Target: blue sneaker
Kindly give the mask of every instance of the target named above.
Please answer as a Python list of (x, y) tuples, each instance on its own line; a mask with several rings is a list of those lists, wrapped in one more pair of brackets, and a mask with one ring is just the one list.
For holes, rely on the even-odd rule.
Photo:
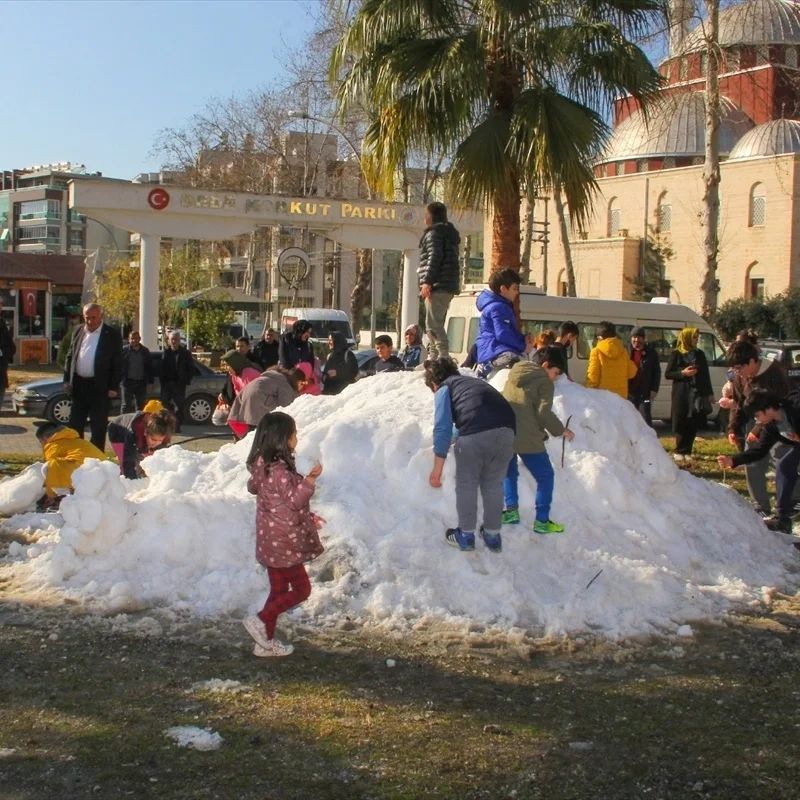
[(448, 544), (458, 548), (462, 551), (473, 551), (475, 548), (475, 537), (473, 532), (465, 532), (458, 528), (446, 529), (446, 540)]
[(486, 532), (481, 525), (480, 532), (480, 536), (487, 548), (492, 552), (501, 552), (502, 548), (502, 541), (500, 533), (494, 533)]

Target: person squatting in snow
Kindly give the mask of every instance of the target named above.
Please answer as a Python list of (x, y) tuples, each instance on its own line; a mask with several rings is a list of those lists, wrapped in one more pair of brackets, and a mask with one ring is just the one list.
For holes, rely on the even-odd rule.
[(463, 551), (474, 550), (477, 521), (477, 496), (480, 489), (483, 502), (484, 517), (480, 535), (489, 550), (497, 553), (502, 549), (501, 534), (503, 499), (503, 482), (513, 451), (516, 422), (514, 412), (506, 399), (491, 385), (477, 377), (461, 375), (455, 363), (449, 359), (429, 360), (424, 363), (425, 383), (434, 393), (434, 465), (429, 477), (429, 484), (436, 489), (442, 487), (442, 474), (455, 429), (457, 433), (454, 448), (456, 467), (456, 505), (459, 527), (445, 531), (447, 542)]
[(157, 400), (152, 400), (147, 402), (142, 411), (121, 415), (110, 420), (108, 428), (108, 439), (120, 465), (120, 472), (125, 478), (136, 479), (146, 476), (140, 465), (144, 458), (169, 445), (176, 428), (176, 417)]
[(793, 391), (783, 398), (768, 389), (756, 388), (747, 396), (742, 411), (749, 417), (753, 417), (760, 428), (757, 444), (732, 456), (722, 455), (718, 457), (718, 464), (725, 469), (754, 463), (767, 457), (774, 446), (779, 443), (786, 446), (776, 462), (777, 514), (763, 519), (768, 529), (788, 534), (792, 534), (793, 493), (798, 480), (798, 468), (800, 464), (800, 393)]
[(320, 555), (324, 551), (318, 532), (324, 521), (310, 510), (310, 501), (323, 466), (317, 463), (305, 478), (296, 471), (294, 452), (297, 444), (297, 431), (294, 418), (282, 412), (270, 412), (262, 418), (256, 430), (247, 465), (250, 475), (247, 488), (249, 492), (256, 495), (256, 559), (266, 569), (271, 589), (264, 606), (257, 615), (245, 618), (242, 623), (255, 642), (254, 655), (262, 657), (287, 656), (293, 652), (293, 646), (275, 639), (275, 629), (278, 616), (306, 600), (310, 594), (311, 586), (304, 564)]

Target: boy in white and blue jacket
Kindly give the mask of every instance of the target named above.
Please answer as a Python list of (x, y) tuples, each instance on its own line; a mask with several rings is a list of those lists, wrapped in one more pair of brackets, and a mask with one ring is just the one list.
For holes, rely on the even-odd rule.
[(496, 553), (502, 549), (501, 534), (503, 499), (503, 482), (513, 451), (515, 431), (515, 415), (510, 405), (494, 387), (477, 378), (460, 374), (455, 363), (451, 359), (427, 360), (424, 365), (426, 385), (434, 392), (434, 465), (429, 477), (429, 484), (440, 489), (443, 469), (453, 437), (453, 427), (458, 432), (454, 447), (456, 463), (456, 505), (459, 527), (446, 530), (446, 542), (464, 551), (474, 550), (477, 521), (477, 496), (480, 489), (483, 502), (484, 522), (479, 532), (488, 549)]

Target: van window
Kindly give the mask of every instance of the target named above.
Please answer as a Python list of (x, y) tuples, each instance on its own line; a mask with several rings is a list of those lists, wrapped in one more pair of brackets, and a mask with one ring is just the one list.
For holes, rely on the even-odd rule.
[(654, 347), (658, 354), (660, 362), (666, 363), (669, 359), (676, 346), (678, 338), (681, 328), (665, 328), (647, 327), (647, 342)]
[[(591, 323), (577, 322), (579, 330), (579, 335), (577, 343), (577, 354), (579, 359), (588, 359), (592, 348), (597, 344), (596, 333), (599, 323)], [(615, 324), (616, 332), (618, 337), (627, 343), (630, 339), (630, 335), (633, 325)]]
[(469, 322), (469, 326), (467, 348), (467, 352), (471, 349), (478, 337), (480, 322), (480, 317), (472, 317)]
[(698, 348), (704, 352), (709, 366), (727, 366), (726, 352), (724, 348), (717, 338), (711, 333), (705, 333), (701, 332), (699, 337)]
[(462, 352), (464, 341), (465, 321), (465, 317), (450, 317), (448, 321), (447, 332), (448, 342), (450, 351), (455, 353)]

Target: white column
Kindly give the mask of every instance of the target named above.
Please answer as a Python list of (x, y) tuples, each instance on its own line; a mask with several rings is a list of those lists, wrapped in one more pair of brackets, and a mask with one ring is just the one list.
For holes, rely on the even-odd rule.
[(401, 317), (401, 329), (399, 336), (398, 349), (403, 343), (403, 333), (409, 325), (419, 324), (419, 288), (417, 271), (419, 264), (419, 252), (418, 248), (403, 250), (403, 287)]
[(140, 281), (139, 312), (139, 329), (142, 339), (142, 344), (152, 350), (158, 349), (158, 338), (157, 334), (158, 316), (160, 260), (160, 236), (149, 234), (141, 234)]

